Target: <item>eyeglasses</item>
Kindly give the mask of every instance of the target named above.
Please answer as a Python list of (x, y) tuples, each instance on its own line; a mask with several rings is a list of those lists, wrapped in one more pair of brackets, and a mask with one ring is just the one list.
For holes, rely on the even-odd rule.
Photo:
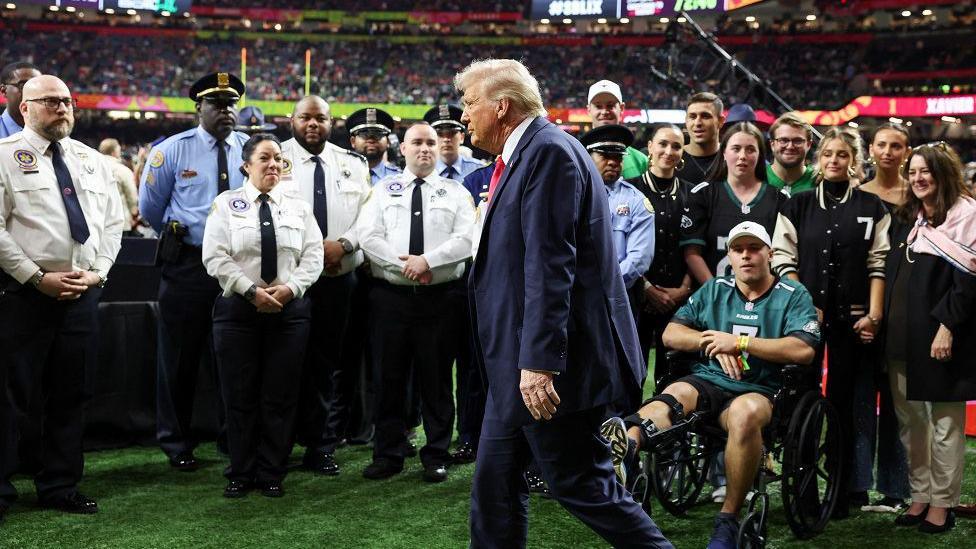
[(803, 138), (782, 138), (776, 138), (772, 140), (781, 147), (785, 147), (791, 145), (798, 148), (802, 146), (807, 143), (807, 139)]
[(35, 102), (44, 105), (49, 111), (55, 111), (62, 105), (69, 110), (77, 109), (77, 100), (70, 97), (42, 97), (44, 98), (28, 99), (23, 101), (28, 102)]
[(389, 133), (376, 129), (367, 129), (356, 132), (355, 136), (359, 137), (363, 139), (370, 139), (377, 140), (381, 139)]

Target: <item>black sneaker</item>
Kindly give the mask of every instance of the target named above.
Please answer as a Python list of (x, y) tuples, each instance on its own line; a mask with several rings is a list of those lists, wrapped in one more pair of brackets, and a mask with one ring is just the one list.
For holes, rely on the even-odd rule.
[(720, 513), (716, 516), (714, 529), (706, 549), (736, 549), (739, 530), (739, 525), (737, 519), (733, 515), (725, 513)]
[(529, 492), (538, 494), (545, 498), (552, 498), (551, 493), (541, 475), (537, 472), (529, 470), (524, 474), (529, 488)]
[(627, 469), (624, 462), (627, 460), (629, 447), (625, 424), (621, 418), (617, 417), (611, 417), (602, 424), (600, 434), (609, 442), (611, 455), (611, 459), (615, 473), (619, 481), (623, 486), (627, 486)]

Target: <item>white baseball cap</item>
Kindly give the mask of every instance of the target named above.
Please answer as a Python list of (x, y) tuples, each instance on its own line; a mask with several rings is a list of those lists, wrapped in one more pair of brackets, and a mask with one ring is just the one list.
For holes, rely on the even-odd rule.
[(615, 97), (618, 101), (623, 102), (621, 89), (619, 85), (609, 80), (602, 80), (593, 84), (589, 89), (587, 103), (591, 103), (596, 96), (602, 93), (608, 93)]
[(731, 246), (734, 241), (740, 237), (745, 236), (752, 236), (760, 240), (768, 247), (772, 247), (770, 237), (766, 229), (760, 224), (750, 221), (744, 221), (732, 228), (728, 236), (727, 243), (727, 248)]

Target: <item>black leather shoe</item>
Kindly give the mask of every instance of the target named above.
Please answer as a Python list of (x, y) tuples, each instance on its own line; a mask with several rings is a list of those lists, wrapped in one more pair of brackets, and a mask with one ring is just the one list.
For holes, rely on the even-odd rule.
[(918, 531), (923, 533), (934, 534), (943, 533), (952, 529), (955, 525), (955, 519), (954, 512), (950, 509), (946, 516), (945, 522), (941, 525), (937, 525), (924, 520), (918, 525)]
[(303, 459), (303, 468), (317, 474), (332, 476), (336, 476), (340, 474), (340, 468), (332, 454), (324, 453), (311, 455), (307, 453)]
[(417, 456), (417, 447), (412, 441), (408, 440), (402, 444), (403, 453), (405, 457), (413, 457)]
[(364, 469), (362, 474), (365, 479), (376, 480), (385, 479), (400, 473), (403, 468), (402, 464), (396, 464), (389, 460), (379, 459), (374, 461)]
[(195, 471), (199, 468), (199, 464), (192, 452), (183, 452), (169, 458), (169, 464), (174, 469), (181, 472), (191, 472)]
[(81, 514), (93, 514), (98, 512), (98, 507), (96, 501), (76, 491), (54, 498), (41, 500), (40, 505), (45, 508), (57, 510), (68, 513)]
[(233, 499), (245, 497), (252, 488), (251, 483), (243, 480), (231, 480), (224, 489), (223, 495), (224, 497)]
[(426, 466), (422, 477), (425, 482), (434, 483), (438, 483), (447, 480), (448, 474), (446, 466), (439, 464), (432, 464)]
[(919, 525), (923, 522), (928, 510), (927, 504), (926, 506), (919, 514), (913, 515), (906, 512), (895, 518), (894, 524), (898, 526), (915, 526)]
[(469, 442), (466, 442), (459, 445), (451, 455), (453, 464), (465, 464), (474, 462), (476, 458), (477, 449), (473, 443)]
[(552, 496), (548, 487), (539, 473), (531, 471), (526, 471), (525, 476), (529, 490), (529, 492), (538, 494), (545, 498), (551, 498)]
[(284, 493), (281, 481), (266, 481), (261, 488), (261, 494), (266, 497), (273, 498), (278, 498), (283, 497)]

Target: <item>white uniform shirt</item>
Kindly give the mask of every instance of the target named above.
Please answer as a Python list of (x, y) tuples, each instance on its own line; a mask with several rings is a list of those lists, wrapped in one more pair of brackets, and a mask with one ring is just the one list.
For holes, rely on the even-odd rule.
[[(424, 257), (432, 271), (431, 285), (458, 279), (464, 273), (464, 261), (471, 257), (471, 241), (475, 210), (470, 194), (465, 188), (454, 181), (431, 174), (424, 178), (425, 184), (421, 187), (423, 206)], [(398, 257), (409, 253), (412, 196), (416, 177), (406, 169), (403, 174), (386, 178), (378, 183), (360, 218), (359, 229), (360, 243), (371, 263), (371, 269), (374, 276), (398, 285), (416, 285), (417, 283), (402, 276), (401, 272), (405, 262)]]
[(261, 192), (248, 181), (240, 188), (221, 193), (214, 202), (204, 230), (202, 259), (208, 273), (217, 279), (225, 297), (237, 293), (243, 295), (253, 284), (263, 288), (284, 283), (290, 288), (296, 298), (300, 298), (311, 284), (317, 280), (323, 268), (324, 254), (321, 235), (310, 206), (300, 198), (286, 191), (280, 183), (268, 193), (277, 246), (277, 278), (270, 285), (261, 279), (261, 237), (259, 215), (261, 203), (258, 199)]
[(121, 236), (126, 216), (110, 166), (99, 152), (71, 138), (62, 139), (59, 143), (90, 233), (85, 243), (79, 244), (72, 239), (64, 203), (54, 170), (52, 156), (48, 150), (50, 142), (29, 128), (0, 141), (0, 267), (22, 285), (41, 268), (47, 271), (90, 270), (105, 278), (121, 248)]
[[(359, 155), (327, 142), (322, 153), (317, 156), (322, 160), (325, 177), (327, 208), (328, 240), (347, 239), (356, 249), (359, 245), (359, 238), (355, 228), (359, 215), (371, 192), (369, 169), (365, 159)], [(293, 138), (284, 142), (281, 147), (284, 164), (280, 184), (291, 192), (296, 193), (312, 207), (314, 203), (314, 179), (315, 163), (312, 155)], [(362, 252), (357, 249), (342, 258), (340, 270), (335, 274), (323, 272), (321, 276), (339, 276), (353, 270), (364, 261)]]

